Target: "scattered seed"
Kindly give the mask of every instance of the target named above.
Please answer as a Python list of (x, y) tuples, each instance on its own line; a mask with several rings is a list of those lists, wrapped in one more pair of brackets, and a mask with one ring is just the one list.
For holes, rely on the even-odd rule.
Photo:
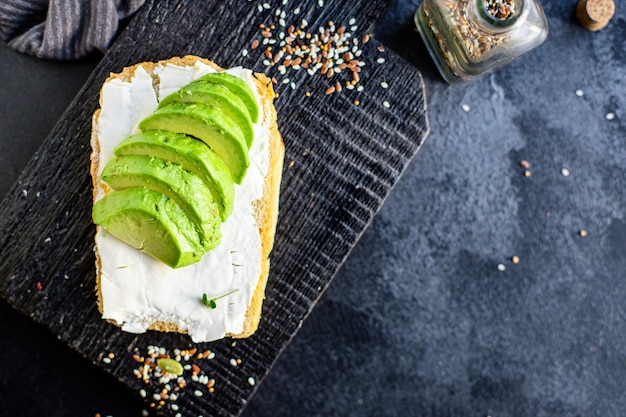
[(530, 162), (526, 160), (521, 160), (519, 163), (519, 164), (522, 168), (529, 169), (531, 166)]
[(470, 106), (467, 104), (463, 104), (462, 106), (462, 110), (466, 112), (469, 112), (470, 110)]
[(333, 86), (329, 87), (328, 87), (325, 92), (326, 95), (329, 95), (335, 92), (335, 87)]
[(577, 89), (575, 92), (575, 94), (579, 97), (585, 96), (584, 95), (584, 91), (580, 89)]
[(383, 64), (385, 62), (385, 58), (381, 57), (380, 57), (375, 61), (379, 64)]
[(249, 385), (254, 386), (256, 383), (255, 379), (253, 377), (249, 377), (248, 380), (247, 379)]
[(233, 358), (231, 358), (230, 361), (230, 365), (234, 367), (238, 365), (237, 361)]
[(531, 175), (531, 171), (529, 170), (525, 170), (524, 172), (524, 176), (526, 177), (530, 177)]
[(608, 119), (609, 121), (614, 119), (615, 118), (615, 114), (611, 112), (609, 113), (607, 113), (605, 117), (607, 121)]
[(497, 269), (500, 271), (504, 271), (506, 270), (506, 266), (504, 264), (500, 263), (499, 265), (498, 263)]
[(380, 85), (383, 89), (387, 89), (388, 87), (388, 83), (386, 82), (381, 82)]
[(561, 174), (566, 177), (570, 175), (570, 173), (568, 169), (566, 168), (562, 168), (561, 170)]
[(202, 397), (203, 395), (203, 393), (199, 390), (195, 390), (194, 392), (194, 396), (198, 397)]
[(390, 108), (390, 104), (389, 102), (385, 100), (386, 101), (382, 101), (384, 102), (382, 103), (385, 108)]
[(513, 256), (511, 259), (514, 264), (518, 264), (520, 262), (520, 258), (517, 256)]
[(579, 235), (582, 237), (586, 237), (587, 235), (587, 234), (586, 230), (582, 229), (579, 231)]

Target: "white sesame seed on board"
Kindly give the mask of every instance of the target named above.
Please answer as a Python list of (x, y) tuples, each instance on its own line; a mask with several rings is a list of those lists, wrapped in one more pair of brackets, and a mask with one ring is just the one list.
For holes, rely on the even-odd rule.
[(585, 96), (584, 95), (584, 91), (580, 89), (577, 89), (575, 92), (575, 94), (579, 97)]
[(383, 89), (387, 89), (389, 87), (388, 83), (383, 81), (383, 82), (380, 83), (380, 85)]
[(236, 359), (232, 358), (230, 360), (230, 365), (235, 367), (236, 365), (237, 367), (237, 363)]
[(375, 61), (379, 64), (383, 64), (385, 62), (385, 58), (381, 57), (380, 57)]
[(255, 379), (253, 377), (249, 377), (248, 380), (248, 384), (252, 386), (254, 386), (256, 383)]
[(198, 390), (195, 390), (194, 392), (194, 396), (198, 397), (202, 397), (203, 395), (202, 391)]
[(242, 53), (242, 56), (245, 57), (248, 55), (248, 50), (244, 48), (241, 53)]
[(382, 103), (385, 108), (389, 108), (391, 107), (389, 102), (386, 100), (384, 101), (382, 102), (384, 103)]
[(562, 168), (561, 170), (561, 174), (566, 177), (570, 175), (570, 171), (566, 168)]
[(462, 106), (462, 110), (466, 112), (469, 112), (470, 110), (470, 106), (467, 104), (463, 104)]
[(605, 115), (606, 120), (610, 120), (609, 121), (614, 119), (615, 118), (615, 114), (611, 112), (610, 112)]
[(500, 271), (504, 271), (506, 270), (506, 266), (503, 264), (501, 263), (497, 265), (497, 269)]
[(324, 5), (324, 1), (322, 0), (318, 0), (318, 5), (319, 7), (323, 7)]

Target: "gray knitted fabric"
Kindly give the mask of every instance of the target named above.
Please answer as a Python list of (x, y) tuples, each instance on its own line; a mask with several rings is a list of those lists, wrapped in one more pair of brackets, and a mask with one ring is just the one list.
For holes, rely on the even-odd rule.
[(12, 49), (42, 58), (66, 60), (80, 58), (96, 50), (105, 52), (119, 29), (120, 22), (134, 13), (143, 4), (145, 0), (0, 0), (0, 36)]

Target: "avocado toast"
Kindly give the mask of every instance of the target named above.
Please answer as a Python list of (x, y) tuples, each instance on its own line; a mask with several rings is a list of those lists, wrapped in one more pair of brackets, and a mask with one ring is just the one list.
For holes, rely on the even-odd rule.
[[(94, 188), (94, 219), (107, 218), (115, 227), (115, 233), (101, 224), (96, 227), (96, 264), (98, 304), (104, 318), (130, 332), (153, 330), (189, 333), (195, 342), (215, 340), (226, 336), (247, 337), (255, 331), (259, 322), (278, 213), (278, 203), (284, 148), (277, 126), (271, 83), (265, 76), (242, 68), (223, 69), (208, 60), (191, 56), (138, 64), (108, 78), (102, 88), (99, 108), (93, 116), (91, 170)], [(169, 216), (164, 216), (156, 205), (144, 203), (143, 193), (160, 202), (152, 193), (158, 193), (177, 206), (177, 210), (168, 209)], [(132, 208), (116, 201), (105, 211), (97, 208), (112, 195), (125, 191)], [(151, 234), (138, 239), (137, 218), (157, 222), (146, 228)], [(143, 252), (141, 244), (155, 246), (164, 259)], [(202, 303), (203, 298), (215, 298), (228, 293), (212, 309)], [(242, 84), (248, 89), (245, 97), (228, 102), (228, 98), (242, 96), (237, 90)], [(223, 78), (236, 86), (232, 89), (218, 82)], [(256, 101), (257, 113), (250, 109), (250, 96)], [(193, 131), (187, 129), (190, 118), (196, 125)], [(124, 214), (116, 218), (112, 210)], [(196, 93), (200, 98), (186, 99)]]

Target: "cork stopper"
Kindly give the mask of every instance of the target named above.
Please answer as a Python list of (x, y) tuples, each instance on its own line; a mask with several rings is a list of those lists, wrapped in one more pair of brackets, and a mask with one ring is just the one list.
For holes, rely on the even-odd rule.
[(581, 0), (578, 4), (576, 11), (576, 15), (579, 22), (582, 26), (591, 31), (598, 31), (605, 28), (615, 13), (615, 5), (613, 0)]

